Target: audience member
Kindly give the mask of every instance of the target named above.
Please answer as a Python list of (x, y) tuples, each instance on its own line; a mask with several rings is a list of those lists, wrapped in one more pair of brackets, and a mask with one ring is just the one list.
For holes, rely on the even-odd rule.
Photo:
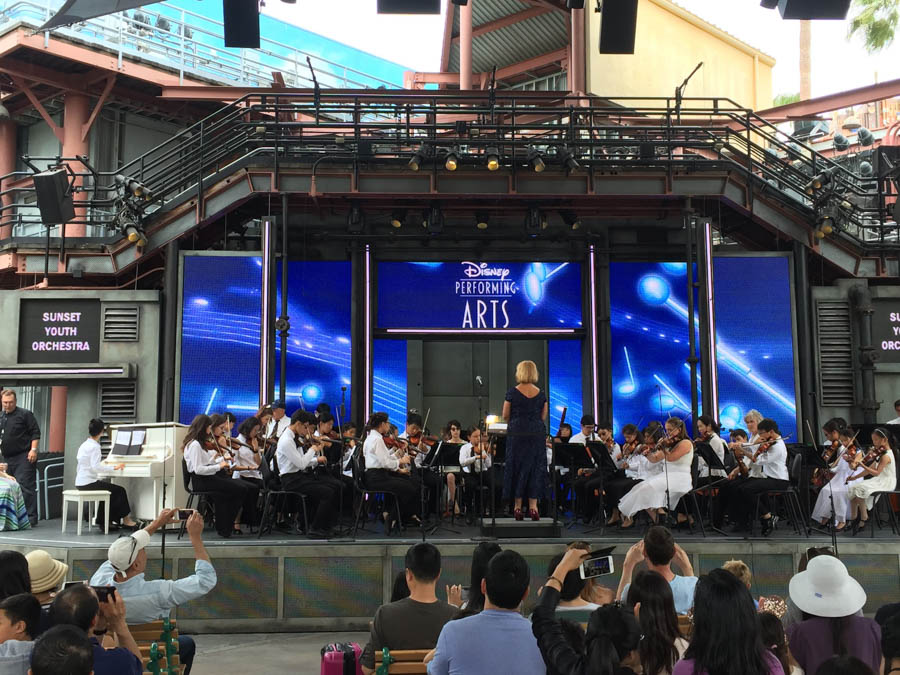
[(0, 672), (4, 675), (24, 675), (28, 672), (33, 646), (33, 641), (36, 635), (41, 612), (40, 604), (34, 596), (29, 593), (21, 593), (7, 598), (0, 603)]
[(485, 598), (482, 588), (482, 584), (488, 564), (492, 557), (502, 551), (501, 547), (493, 542), (480, 542), (473, 551), (470, 573), (470, 583), (468, 589), (468, 596), (461, 607), (470, 614), (479, 612), (484, 608)]
[(888, 619), (882, 626), (882, 637), (881, 644), (885, 674), (889, 673), (900, 672), (900, 614), (895, 614)]
[[(809, 561), (819, 556), (828, 556), (837, 557), (830, 547), (809, 547), (800, 557), (797, 572), (800, 573), (806, 571)], [(803, 612), (795, 605), (788, 595), (786, 602), (786, 610), (782, 617), (782, 623), (786, 631), (792, 625), (800, 622), (804, 620)], [(862, 616), (861, 609), (856, 615)]]
[(793, 660), (789, 651), (783, 626), (779, 617), (774, 613), (761, 611), (759, 615), (761, 636), (763, 643), (778, 659), (781, 664), (785, 675), (804, 675), (803, 670), (797, 666)]
[(410, 597), (410, 590), (406, 580), (406, 570), (398, 572), (394, 580), (390, 602), (393, 603), (406, 598)]
[[(112, 590), (103, 603), (99, 602), (97, 592), (92, 588), (84, 584), (77, 584), (60, 592), (53, 601), (50, 608), (50, 620), (52, 625), (73, 625), (85, 631), (89, 637), (94, 653), (94, 663), (93, 667), (95, 675), (140, 675), (143, 671), (140, 650), (129, 630), (125, 621), (126, 610), (124, 601)], [(97, 636), (106, 634), (108, 629), (120, 646), (106, 649), (101, 645)]]
[(810, 561), (805, 571), (797, 574), (790, 580), (789, 595), (794, 604), (803, 612), (804, 620), (791, 626), (787, 631), (788, 640), (793, 656), (806, 673), (816, 673), (821, 665), (833, 655), (855, 655), (873, 670), (879, 670), (881, 661), (881, 629), (873, 619), (853, 615), (866, 604), (866, 593), (860, 584), (850, 576), (844, 564), (833, 556), (821, 555)]
[(409, 597), (380, 607), (376, 612), (370, 630), (370, 638), (359, 660), (363, 670), (367, 674), (375, 671), (375, 653), (386, 647), (390, 649), (431, 649), (436, 645), (442, 628), (457, 613), (457, 608), (436, 598), (436, 585), (441, 572), (441, 554), (433, 544), (423, 542), (410, 547), (407, 551), (405, 559), (405, 576), (409, 591)]
[(0, 601), (17, 594), (31, 592), (31, 583), (28, 562), (25, 556), (20, 552), (9, 550), (0, 551)]
[(75, 626), (62, 624), (51, 628), (35, 642), (29, 675), (92, 675), (94, 654), (92, 645), (86, 633)]
[[(599, 578), (590, 578), (585, 580), (585, 585), (580, 596), (585, 600), (599, 606), (615, 602), (616, 596), (616, 592), (600, 583)], [(575, 540), (566, 547), (580, 549), (587, 552), (591, 552), (593, 548), (588, 542)]]
[[(150, 542), (152, 534), (161, 527), (172, 522), (177, 512), (173, 509), (164, 509), (155, 520), (145, 528), (135, 532), (128, 537), (119, 538), (109, 547), (108, 558), (93, 575), (90, 581), (91, 586), (116, 586), (119, 595), (126, 601), (126, 622), (131, 623), (145, 623), (168, 617), (172, 609), (189, 601), (203, 596), (215, 587), (218, 579), (202, 540), (203, 519), (197, 512), (193, 513), (186, 524), (195, 557), (195, 573), (188, 577), (176, 580), (146, 580), (144, 575), (147, 561), (146, 547)], [(184, 668), (184, 675), (189, 675), (196, 647), (191, 636), (179, 635), (179, 656)]]
[[(762, 596), (753, 599), (758, 611), (762, 612), (766, 611), (775, 614), (780, 619), (785, 613), (787, 608), (784, 599), (778, 596)], [(741, 560), (730, 560), (722, 565), (722, 568), (731, 573), (747, 586), (748, 590), (752, 590), (752, 573), (749, 566)]]
[(528, 621), (520, 614), (519, 609), (529, 592), (530, 570), (524, 558), (514, 551), (506, 550), (491, 557), (480, 588), (485, 596), (483, 612), (447, 623), (440, 634), (433, 659), (428, 665), (428, 674), (433, 675), (497, 675), (501, 673), (515, 673), (519, 675), (544, 675), (546, 671), (538, 646)]
[(640, 661), (644, 675), (670, 675), (676, 662), (683, 656), (688, 644), (679, 631), (678, 624), (671, 587), (659, 573), (648, 570), (637, 573), (629, 590), (629, 602), (632, 606), (643, 637), (639, 649)]
[[(676, 544), (670, 530), (661, 526), (654, 526), (649, 528), (642, 541), (632, 546), (626, 555), (616, 599), (628, 604), (628, 591), (634, 569), (642, 559), (646, 562), (647, 568), (660, 574), (671, 586), (676, 612), (685, 615), (693, 605), (694, 590), (697, 583), (690, 560), (682, 548)], [(674, 561), (683, 576), (676, 575), (670, 567)]]
[(31, 586), (31, 592), (38, 600), (42, 606), (49, 605), (68, 572), (68, 565), (52, 558), (48, 552), (43, 550), (32, 550), (25, 557), (28, 563)]
[[(568, 549), (542, 589), (539, 603), (532, 616), (532, 630), (549, 673), (563, 675), (629, 675), (640, 670), (639, 645), (641, 641), (641, 633), (633, 613), (616, 605), (608, 605), (591, 612), (583, 648), (579, 650), (569, 637), (561, 622), (555, 615), (565, 577), (579, 566), (588, 554), (584, 550)], [(502, 672), (515, 672), (510, 669)]]
[[(600, 605), (584, 600), (581, 595), (585, 585), (584, 581), (577, 566), (574, 570), (570, 570), (557, 578), (562, 582), (559, 600), (556, 611), (562, 618), (568, 615), (574, 620), (580, 620), (581, 615), (585, 616), (582, 622), (587, 622), (587, 616)], [(559, 553), (551, 559), (548, 566), (547, 575), (552, 578), (559, 571), (558, 567), (564, 557), (564, 553)], [(583, 558), (584, 551), (580, 549), (573, 549), (579, 551)]]
[(758, 616), (748, 589), (733, 574), (721, 569), (715, 569), (698, 580), (694, 599), (693, 630), (689, 645), (683, 657), (674, 668), (673, 675), (782, 675), (783, 669), (777, 658), (764, 646), (760, 634)]
[(853, 656), (846, 655), (831, 657), (826, 661), (815, 671), (815, 675), (875, 675), (875, 671), (859, 659)]

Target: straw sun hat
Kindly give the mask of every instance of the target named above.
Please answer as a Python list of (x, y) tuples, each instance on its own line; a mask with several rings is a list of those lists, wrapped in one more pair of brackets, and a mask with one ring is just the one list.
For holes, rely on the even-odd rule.
[(56, 589), (63, 582), (68, 570), (68, 565), (53, 559), (47, 551), (41, 550), (35, 550), (26, 554), (31, 582), (31, 593), (39, 593)]

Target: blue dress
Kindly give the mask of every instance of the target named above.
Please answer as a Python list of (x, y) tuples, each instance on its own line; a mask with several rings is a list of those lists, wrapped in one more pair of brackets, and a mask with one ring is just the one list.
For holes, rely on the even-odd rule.
[(510, 402), (510, 414), (507, 431), (503, 494), (505, 498), (544, 498), (548, 493), (549, 486), (546, 447), (546, 425), (541, 419), (541, 413), (546, 401), (545, 395), (542, 391), (532, 398), (528, 398), (514, 387), (507, 392), (505, 400)]

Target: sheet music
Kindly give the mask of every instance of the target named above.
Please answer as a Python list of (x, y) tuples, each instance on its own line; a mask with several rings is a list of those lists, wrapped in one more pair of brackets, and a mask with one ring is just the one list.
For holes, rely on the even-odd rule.
[(126, 454), (127, 450), (131, 443), (132, 435), (131, 430), (117, 429), (113, 444), (113, 446), (110, 451), (110, 454)]
[(135, 429), (132, 433), (131, 441), (130, 445), (139, 447), (143, 446), (146, 435), (146, 430), (142, 429)]

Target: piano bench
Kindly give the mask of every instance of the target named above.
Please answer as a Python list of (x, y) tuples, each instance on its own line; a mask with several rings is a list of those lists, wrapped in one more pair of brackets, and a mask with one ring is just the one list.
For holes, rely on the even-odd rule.
[(66, 531), (68, 503), (77, 503), (77, 533), (80, 537), (82, 533), (83, 507), (85, 503), (89, 503), (88, 515), (90, 528), (90, 522), (95, 516), (99, 503), (104, 503), (105, 527), (105, 533), (109, 535), (110, 499), (111, 493), (106, 490), (82, 490), (72, 489), (63, 491), (62, 512), (62, 534)]

